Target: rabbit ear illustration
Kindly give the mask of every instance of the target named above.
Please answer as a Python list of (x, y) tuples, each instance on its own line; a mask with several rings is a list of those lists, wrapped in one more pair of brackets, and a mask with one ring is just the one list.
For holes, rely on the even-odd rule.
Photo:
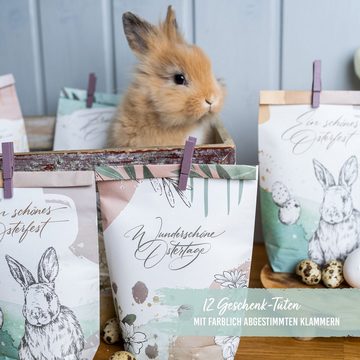
[(358, 174), (358, 164), (356, 156), (352, 156), (345, 162), (341, 169), (339, 176), (339, 185), (348, 186), (346, 187), (351, 187), (357, 178)]
[(53, 283), (58, 274), (59, 270), (58, 258), (57, 257), (56, 252), (54, 248), (50, 247), (45, 251), (40, 260), (38, 268), (38, 276), (39, 282), (46, 283)]
[(318, 161), (314, 159), (313, 158), (313, 162), (315, 173), (315, 175), (317, 179), (323, 187), (325, 189), (326, 189), (331, 186), (335, 186), (335, 182), (334, 178), (330, 172)]
[(23, 289), (25, 289), (31, 285), (35, 284), (35, 280), (31, 272), (18, 262), (10, 256), (6, 255), (5, 257), (9, 267), (11, 274), (16, 281), (20, 284)]
[(134, 51), (136, 55), (142, 55), (146, 53), (149, 49), (149, 40), (151, 36), (156, 35), (157, 31), (153, 25), (142, 19), (130, 12), (125, 12), (122, 17), (124, 30), (130, 48)]

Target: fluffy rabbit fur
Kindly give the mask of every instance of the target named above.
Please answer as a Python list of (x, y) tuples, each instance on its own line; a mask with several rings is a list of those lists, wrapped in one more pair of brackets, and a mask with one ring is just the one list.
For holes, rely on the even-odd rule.
[(358, 163), (356, 157), (352, 155), (344, 164), (341, 169), (337, 186), (333, 176), (318, 160), (313, 160), (315, 175), (322, 186), (324, 190), (324, 194), (322, 204), (320, 210), (321, 216), (318, 227), (309, 243), (309, 257), (314, 261), (320, 265), (335, 259), (344, 261), (348, 254), (358, 247), (359, 243), (360, 215), (359, 211), (354, 208), (351, 193), (351, 188), (358, 176)]
[(186, 43), (178, 29), (174, 11), (169, 7), (165, 21), (155, 26), (129, 12), (123, 14), (123, 24), (126, 37), (131, 48), (139, 60), (133, 81), (124, 96), (116, 117), (110, 130), (109, 145), (113, 147), (132, 146), (183, 145), (188, 135), (198, 136), (198, 143), (209, 143), (211, 139), (211, 127), (215, 121), (215, 117), (222, 107), (224, 96), (224, 88), (214, 77), (209, 59), (199, 47)]
[(55, 249), (50, 247), (45, 251), (40, 260), (38, 267), (38, 283), (35, 279), (30, 271), (17, 261), (8, 255), (5, 256), (12, 276), (23, 287), (24, 295), (23, 315), (25, 318), (25, 333), (20, 343), (19, 350), (19, 360), (41, 359), (46, 360), (77, 360), (81, 358), (81, 352), (84, 347), (84, 338), (82, 330), (73, 312), (68, 308), (60, 304), (59, 299), (55, 291), (55, 286), (54, 282), (59, 272), (59, 265)]

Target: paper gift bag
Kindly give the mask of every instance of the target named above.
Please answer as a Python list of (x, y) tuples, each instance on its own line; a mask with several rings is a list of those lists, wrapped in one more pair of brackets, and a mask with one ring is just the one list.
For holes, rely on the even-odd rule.
[(4, 199), (0, 188), (0, 312), (2, 320), (0, 324), (0, 358), (25, 360), (34, 359), (83, 359), (90, 360), (94, 358), (99, 342), (99, 283), (96, 200), (94, 172), (36, 172), (30, 173), (14, 172), (14, 193), (12, 199)]
[(113, 120), (119, 100), (119, 95), (99, 93), (94, 94), (95, 99), (91, 108), (86, 108), (87, 91), (83, 90), (68, 88), (64, 88), (60, 94), (58, 105), (54, 143), (54, 150), (69, 150), (92, 149), (102, 149), (107, 147), (109, 126)]
[(260, 192), (264, 240), (271, 265), (274, 271), (292, 272), (299, 261), (309, 258), (321, 265), (333, 259), (344, 261), (347, 255), (359, 245), (360, 237), (360, 186), (358, 172), (360, 156), (360, 92), (347, 91), (323, 91), (321, 95), (320, 108), (311, 108), (311, 93), (296, 91), (263, 91), (260, 96), (259, 131)]
[(235, 354), (240, 338), (235, 336), (225, 337), (175, 337), (160, 331), (153, 326), (157, 319), (166, 320), (171, 314), (158, 300), (158, 291), (162, 288), (180, 289), (229, 288), (247, 287), (252, 254), (257, 182), (257, 168), (249, 166), (193, 165), (187, 189), (181, 192), (178, 187), (179, 165), (137, 165), (121, 167), (97, 167), (97, 176), (106, 250), (114, 299), (120, 322), (125, 348), (139, 359), (155, 358), (164, 359), (172, 358), (180, 360), (194, 358), (195, 354), (203, 359), (231, 359)]
[(12, 74), (7, 74), (9, 75), (0, 76), (0, 143), (5, 142), (14, 142), (14, 152), (25, 152), (29, 151), (28, 143), (22, 114), (15, 87), (15, 80)]

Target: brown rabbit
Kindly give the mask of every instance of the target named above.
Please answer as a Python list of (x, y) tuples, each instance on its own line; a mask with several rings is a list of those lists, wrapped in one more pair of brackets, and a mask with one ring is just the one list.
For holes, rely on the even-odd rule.
[(198, 143), (209, 143), (211, 139), (211, 128), (216, 119), (215, 115), (222, 109), (224, 94), (224, 88), (214, 77), (209, 59), (198, 46), (187, 44), (178, 29), (174, 11), (169, 5), (166, 18), (159, 26), (155, 26), (129, 12), (123, 15), (124, 30), (129, 44), (139, 60), (136, 70), (134, 79), (124, 96), (110, 130), (110, 146), (116, 147), (129, 146), (183, 145), (189, 134), (198, 137)]

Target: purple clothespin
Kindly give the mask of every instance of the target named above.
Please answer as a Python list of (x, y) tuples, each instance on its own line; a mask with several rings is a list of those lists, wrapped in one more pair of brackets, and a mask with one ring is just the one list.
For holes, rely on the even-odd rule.
[(90, 73), (89, 76), (88, 82), (87, 95), (86, 106), (87, 108), (91, 108), (93, 104), (94, 100), (94, 95), (96, 87), (96, 81), (97, 79), (95, 73)]
[(185, 144), (184, 153), (182, 161), (180, 173), (178, 186), (179, 190), (184, 191), (186, 190), (187, 184), (188, 179), (191, 167), (194, 150), (196, 143), (196, 138), (190, 136), (188, 140), (187, 140)]
[(320, 93), (322, 89), (321, 88), (321, 60), (315, 60), (313, 63), (313, 73), (312, 94), (312, 98), (311, 102), (312, 108), (318, 108), (320, 104)]
[(14, 162), (14, 149), (13, 142), (4, 142), (6, 143), (2, 143), (2, 158), (3, 176), (4, 198), (8, 199), (12, 198), (13, 194), (13, 184)]

